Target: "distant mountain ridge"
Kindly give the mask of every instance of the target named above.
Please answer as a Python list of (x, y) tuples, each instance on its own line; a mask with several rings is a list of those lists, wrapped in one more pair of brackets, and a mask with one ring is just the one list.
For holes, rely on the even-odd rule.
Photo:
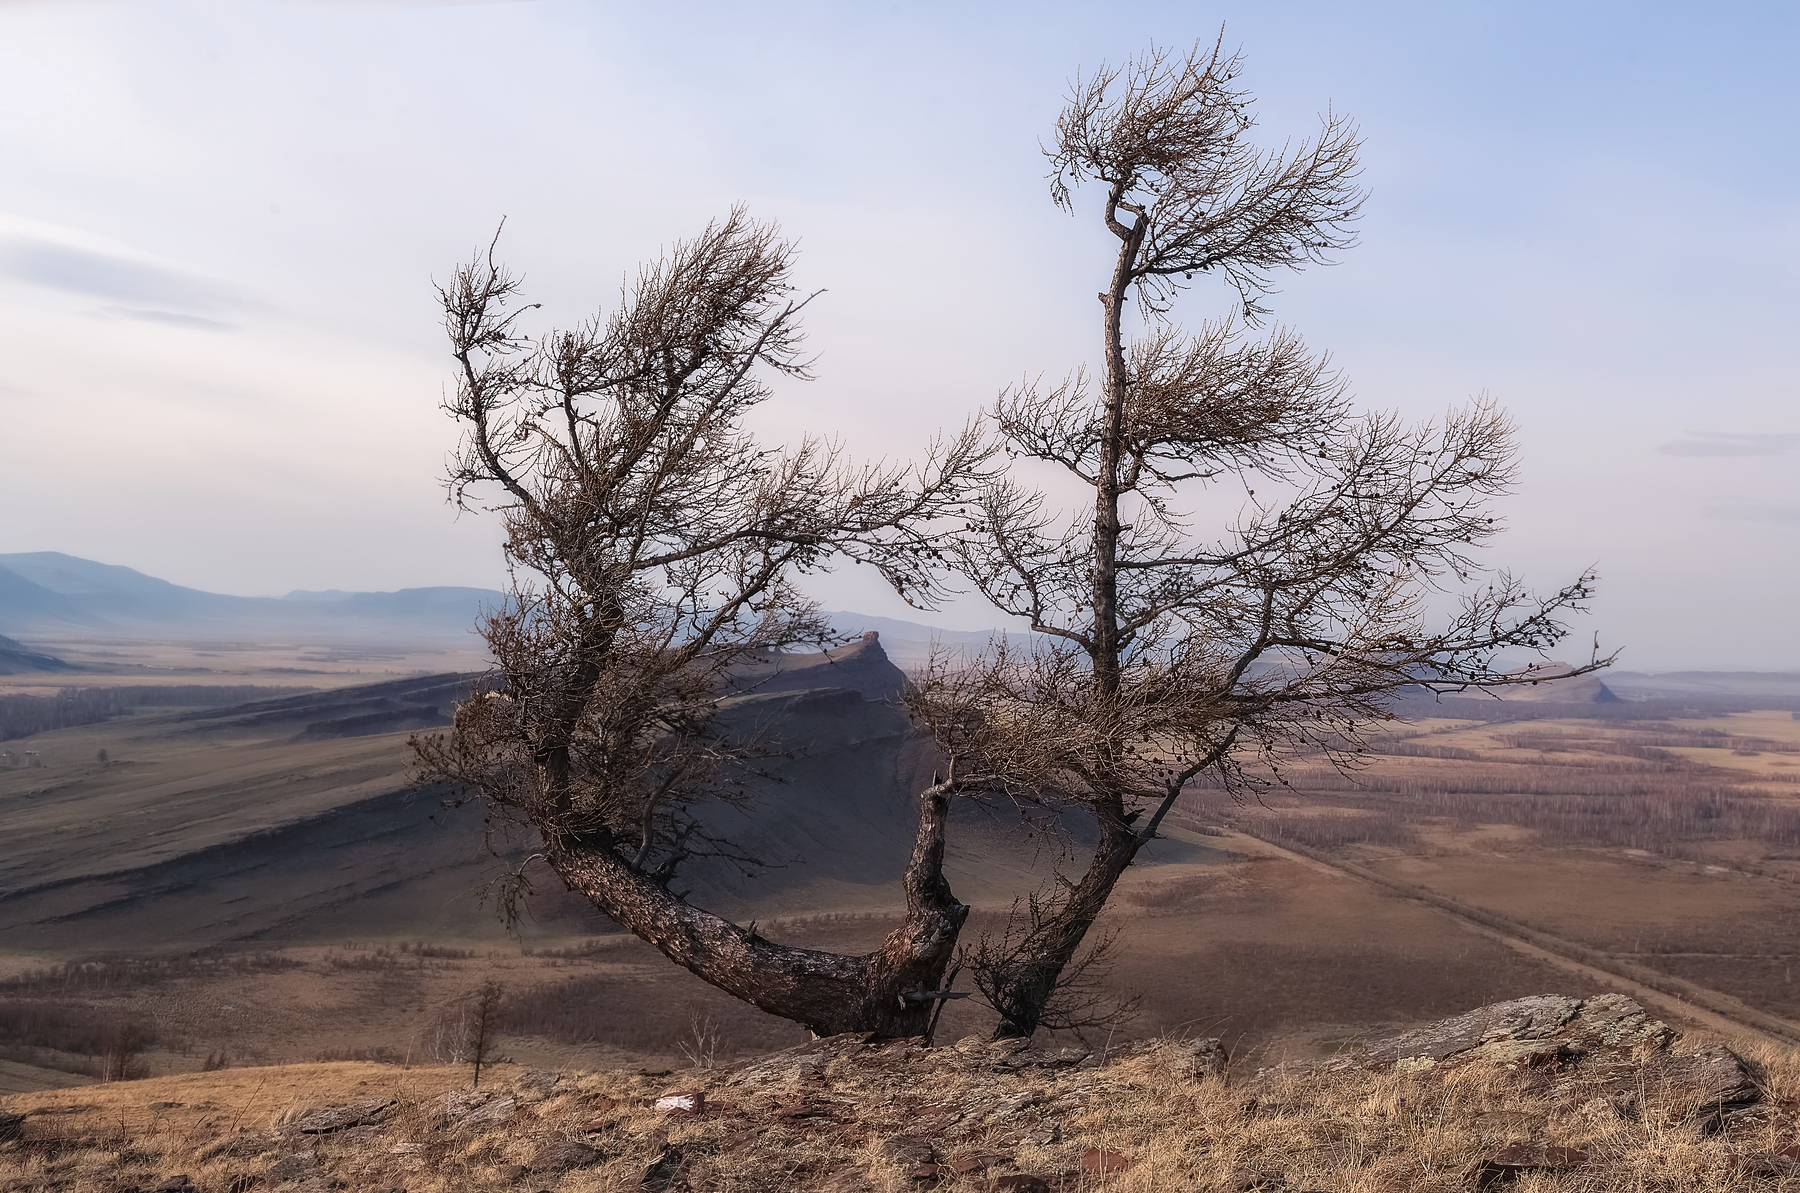
[(94, 635), (156, 633), (182, 635), (272, 634), (330, 638), (403, 632), (433, 638), (468, 635), (484, 608), (499, 606), (506, 598), (499, 590), (444, 586), (384, 592), (294, 592), (285, 597), (242, 597), (207, 592), (170, 583), (126, 567), (95, 562), (55, 551), (0, 555), (0, 633), (29, 636), (79, 631)]
[[(105, 564), (58, 552), (0, 554), (0, 636), (0, 674), (67, 669), (70, 665), (41, 650), (9, 639), (129, 638), (288, 640), (308, 643), (408, 639), (468, 645), (484, 610), (500, 607), (507, 598), (500, 590), (451, 586), (409, 588), (391, 592), (295, 590), (280, 597), (239, 597), (185, 587), (122, 566)], [(1561, 681), (1548, 674), (1543, 685), (1506, 691), (1506, 698), (1581, 702), (1706, 697), (1800, 702), (1800, 673), (1681, 671), (1662, 674), (1608, 671), (1602, 675)], [(972, 654), (1005, 632), (1022, 644), (1034, 637), (1028, 630), (952, 630), (846, 610), (826, 613), (832, 628), (849, 640), (867, 631), (878, 631), (885, 656), (904, 669), (922, 666), (934, 648)]]

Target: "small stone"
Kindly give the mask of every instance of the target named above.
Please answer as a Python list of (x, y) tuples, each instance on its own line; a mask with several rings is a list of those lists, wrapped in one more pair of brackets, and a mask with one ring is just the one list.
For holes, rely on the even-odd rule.
[(1736, 1166), (1739, 1171), (1757, 1178), (1778, 1180), (1800, 1176), (1800, 1157), (1786, 1153), (1798, 1152), (1800, 1148), (1789, 1147), (1781, 1152), (1737, 1157)]
[(1204, 1038), (1168, 1045), (1162, 1050), (1171, 1069), (1178, 1078), (1186, 1080), (1199, 1080), (1225, 1073), (1229, 1059), (1226, 1049), (1218, 1038)]
[(516, 1100), (511, 1097), (503, 1097), (487, 1102), (458, 1120), (458, 1125), (465, 1127), (477, 1127), (494, 1125), (509, 1119), (516, 1112)]
[(680, 1149), (675, 1147), (667, 1147), (646, 1167), (638, 1183), (640, 1188), (656, 1193), (670, 1187), (682, 1168), (683, 1155)]
[(1080, 1163), (1080, 1169), (1083, 1173), (1096, 1174), (1107, 1174), (1123, 1172), (1134, 1166), (1135, 1161), (1122, 1153), (1101, 1148), (1089, 1147), (1083, 1153)]
[(308, 1115), (295, 1122), (292, 1129), (303, 1134), (323, 1134), (373, 1123), (384, 1117), (396, 1103), (391, 1099), (369, 1099)]
[(1503, 1181), (1511, 1180), (1531, 1171), (1556, 1171), (1576, 1167), (1586, 1162), (1587, 1154), (1576, 1148), (1535, 1144), (1520, 1144), (1506, 1147), (1484, 1162), (1475, 1174), (1477, 1187), (1485, 1190)]
[(934, 1158), (934, 1151), (929, 1141), (911, 1137), (902, 1137), (881, 1141), (880, 1150), (893, 1163), (902, 1167), (910, 1165), (916, 1166), (932, 1162)]
[(298, 1179), (312, 1170), (316, 1163), (316, 1154), (310, 1149), (289, 1156), (275, 1163), (268, 1171), (268, 1180), (277, 1184)]
[(530, 1100), (539, 1100), (547, 1097), (561, 1081), (561, 1075), (551, 1070), (539, 1069), (531, 1069), (518, 1076), (512, 1083), (512, 1088), (519, 1097)]
[(1716, 1044), (1692, 1053), (1667, 1057), (1647, 1071), (1647, 1076), (1681, 1089), (1701, 1105), (1715, 1109), (1753, 1103), (1759, 1100), (1760, 1094), (1754, 1078), (1738, 1056), (1722, 1044)]
[(1025, 1173), (1014, 1173), (997, 1177), (993, 1184), (994, 1193), (1051, 1193), (1051, 1187), (1048, 1181), (1041, 1176)]
[(919, 1164), (913, 1167), (908, 1174), (913, 1181), (930, 1181), (938, 1179), (943, 1172), (943, 1168), (939, 1164), (928, 1162)]
[(427, 1105), (428, 1113), (440, 1117), (457, 1118), (492, 1100), (494, 1096), (491, 1091), (459, 1091), (447, 1092)]
[(598, 1149), (577, 1141), (564, 1140), (547, 1143), (538, 1148), (532, 1158), (529, 1167), (532, 1172), (558, 1174), (597, 1163), (604, 1156)]

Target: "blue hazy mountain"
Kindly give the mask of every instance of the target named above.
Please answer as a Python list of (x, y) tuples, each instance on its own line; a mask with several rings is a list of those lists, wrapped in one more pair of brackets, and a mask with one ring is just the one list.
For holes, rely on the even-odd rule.
[[(465, 587), (421, 587), (389, 592), (297, 590), (280, 597), (239, 597), (181, 586), (123, 566), (101, 563), (58, 552), (0, 554), (0, 633), (22, 639), (67, 637), (294, 638), (316, 641), (375, 637), (466, 641), (484, 610), (498, 607), (506, 598), (499, 590)], [(948, 631), (908, 621), (841, 611), (828, 615), (835, 629), (850, 639), (868, 630), (878, 631), (884, 648), (904, 667), (924, 661), (934, 643), (958, 651), (978, 650), (989, 642), (991, 632)]]
[(387, 592), (296, 592), (284, 597), (242, 597), (207, 592), (170, 583), (123, 566), (104, 564), (53, 551), (0, 555), (0, 633), (24, 637), (85, 631), (89, 635), (161, 633), (186, 637), (254, 633), (321, 635), (409, 633), (434, 638), (469, 634), (483, 610), (500, 605), (505, 596), (497, 590), (460, 587), (429, 587)]

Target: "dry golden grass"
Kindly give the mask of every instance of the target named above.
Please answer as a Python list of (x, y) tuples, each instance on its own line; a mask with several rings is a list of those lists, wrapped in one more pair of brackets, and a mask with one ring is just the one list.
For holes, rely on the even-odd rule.
[[(300, 1065), (226, 1071), (12, 1097), (7, 1109), (28, 1114), (25, 1139), (0, 1146), (0, 1189), (110, 1193), (186, 1174), (201, 1193), (280, 1187), (440, 1193), (505, 1189), (616, 1193), (648, 1187), (745, 1192), (830, 1189), (832, 1193), (989, 1190), (1004, 1173), (1035, 1173), (1057, 1190), (1143, 1193), (1260, 1188), (1358, 1193), (1472, 1189), (1484, 1162), (1512, 1143), (1581, 1148), (1588, 1161), (1563, 1171), (1527, 1172), (1508, 1187), (1517, 1192), (1800, 1190), (1800, 1177), (1757, 1177), (1749, 1165), (1795, 1143), (1794, 1107), (1800, 1104), (1800, 1054), (1763, 1045), (1744, 1049), (1759, 1069), (1769, 1112), (1721, 1129), (1680, 1091), (1645, 1080), (1619, 1104), (1568, 1072), (1476, 1066), (1416, 1073), (1288, 1068), (1197, 1079), (1179, 1072), (1180, 1046), (1143, 1046), (1103, 1066), (1064, 1055), (1021, 1070), (1010, 1050), (973, 1041), (929, 1051), (898, 1042), (872, 1045), (840, 1037), (730, 1068), (674, 1074), (612, 1071), (565, 1075), (551, 1087), (544, 1074), (502, 1065), (483, 1082), (490, 1109), (513, 1098), (512, 1113), (487, 1124), (456, 1121), (444, 1097), (467, 1086), (467, 1069), (403, 1069), (367, 1064)], [(293, 1128), (311, 1110), (374, 1099), (398, 1103), (379, 1124), (312, 1137)], [(654, 1099), (674, 1089), (703, 1091), (708, 1112), (696, 1116), (655, 1110)], [(548, 1145), (576, 1142), (593, 1148), (584, 1167), (544, 1166)]]

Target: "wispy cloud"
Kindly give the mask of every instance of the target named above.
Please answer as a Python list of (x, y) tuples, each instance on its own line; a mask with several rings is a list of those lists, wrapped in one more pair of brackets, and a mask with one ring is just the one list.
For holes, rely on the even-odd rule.
[(238, 331), (238, 325), (230, 322), (184, 313), (152, 309), (116, 307), (105, 308), (105, 314), (125, 319), (214, 332)]
[(257, 306), (235, 287), (182, 263), (161, 258), (80, 230), (0, 215), (0, 279), (108, 301), (102, 312), (110, 316), (206, 330), (231, 330), (235, 326), (219, 316)]
[(1788, 525), (1800, 525), (1800, 507), (1781, 506), (1760, 504), (1744, 504), (1707, 507), (1701, 511), (1703, 517), (1719, 520), (1755, 522)]
[(42, 286), (88, 296), (130, 302), (142, 302), (188, 308), (213, 308), (229, 300), (218, 286), (156, 262), (102, 253), (78, 246), (16, 236), (0, 240), (0, 275)]
[(1783, 454), (1800, 444), (1800, 434), (1788, 433), (1760, 434), (1747, 434), (1712, 432), (1687, 432), (1684, 438), (1657, 446), (1662, 454), (1686, 457), (1742, 457), (1773, 456)]

